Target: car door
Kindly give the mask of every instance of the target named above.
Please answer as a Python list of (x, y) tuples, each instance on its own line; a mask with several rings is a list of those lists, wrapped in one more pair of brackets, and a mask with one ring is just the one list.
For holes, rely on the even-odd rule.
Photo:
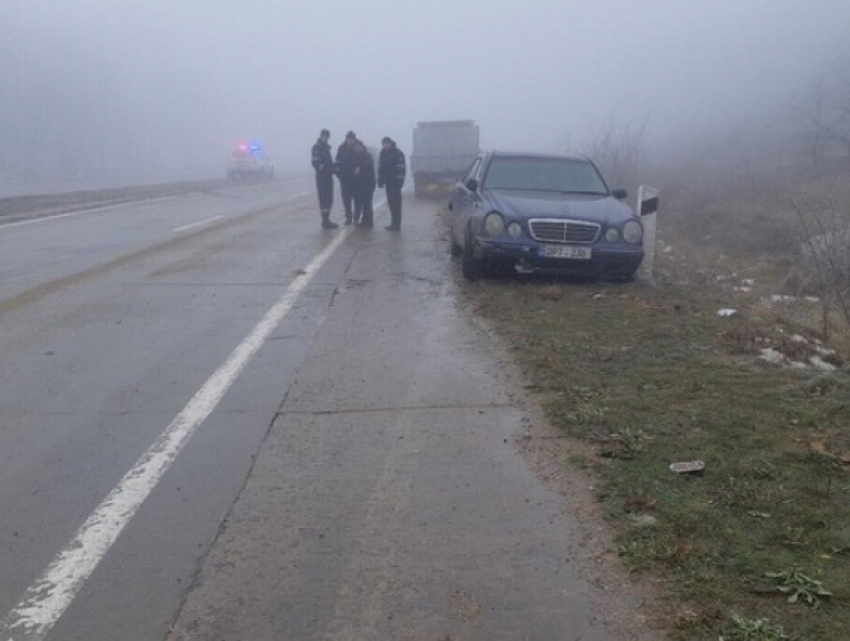
[(450, 206), (451, 215), (450, 230), (456, 244), (462, 247), (464, 243), (465, 233), (469, 218), (474, 207), (474, 202), (479, 197), (468, 188), (470, 181), (477, 179), (479, 170), (484, 160), (479, 156), (472, 164), (456, 187), (452, 195)]

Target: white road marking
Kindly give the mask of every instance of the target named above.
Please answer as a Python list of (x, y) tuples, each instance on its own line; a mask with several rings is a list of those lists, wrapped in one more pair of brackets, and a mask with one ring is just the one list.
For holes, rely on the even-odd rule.
[(281, 297), (202, 387), (81, 526), (67, 546), (57, 555), (44, 572), (29, 588), (18, 603), (0, 624), (3, 641), (41, 641), (64, 613), (127, 525), (173, 464), (182, 450), (201, 424), (210, 416), (231, 386), (267, 339), (283, 320), (316, 274), (351, 234), (351, 230), (341, 230), (334, 238), (293, 281)]
[(10, 223), (0, 224), (0, 230), (48, 222), (66, 218), (96, 213), (100, 213), (117, 209), (125, 208), (136, 205), (145, 205), (158, 203), (179, 198), (183, 196), (171, 196), (153, 199), (125, 202), (66, 213), (46, 216)]
[(199, 221), (178, 227), (173, 229), (172, 232), (176, 233), (184, 231), (203, 225), (222, 219), (225, 215), (218, 215)]

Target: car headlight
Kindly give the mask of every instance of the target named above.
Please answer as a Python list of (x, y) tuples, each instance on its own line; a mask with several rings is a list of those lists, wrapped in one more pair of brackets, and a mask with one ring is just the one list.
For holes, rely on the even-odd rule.
[(520, 238), (523, 234), (523, 230), (521, 224), (517, 222), (512, 222), (508, 225), (507, 230), (510, 236), (514, 238)]
[(623, 226), (623, 237), (625, 241), (631, 244), (638, 244), (642, 242), (643, 236), (643, 229), (641, 224), (635, 220), (630, 220)]
[(501, 235), (505, 230), (505, 225), (504, 220), (499, 212), (491, 212), (484, 218), (484, 227), (486, 234), (493, 237)]
[(619, 241), (620, 237), (619, 230), (615, 227), (609, 227), (606, 232), (605, 238), (608, 242), (615, 243)]

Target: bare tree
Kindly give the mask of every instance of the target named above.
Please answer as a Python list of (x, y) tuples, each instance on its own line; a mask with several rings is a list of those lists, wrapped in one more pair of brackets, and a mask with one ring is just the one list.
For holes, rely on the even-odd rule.
[(828, 99), (826, 81), (822, 75), (814, 79), (809, 87), (807, 100), (804, 105), (794, 107), (795, 111), (804, 118), (805, 123), (804, 139), (814, 170), (819, 171), (822, 166), (825, 147), (832, 136), (828, 118)]
[(828, 339), (830, 331), (830, 317), (835, 312), (850, 326), (850, 248), (850, 210), (839, 205), (827, 195), (812, 196), (804, 195), (791, 197), (791, 204), (799, 219), (803, 254), (803, 268), (814, 285), (821, 299), (823, 333)]
[(846, 153), (846, 160), (850, 165), (850, 81), (845, 81), (842, 90), (842, 98), (838, 107), (838, 112), (835, 123), (831, 129), (831, 133), (832, 139), (845, 147)]
[(646, 159), (646, 144), (647, 120), (636, 122), (620, 122), (613, 116), (605, 125), (595, 128), (590, 128), (590, 135), (581, 150), (598, 164), (608, 180), (618, 187), (624, 187), (633, 190), (639, 185), (642, 167)]

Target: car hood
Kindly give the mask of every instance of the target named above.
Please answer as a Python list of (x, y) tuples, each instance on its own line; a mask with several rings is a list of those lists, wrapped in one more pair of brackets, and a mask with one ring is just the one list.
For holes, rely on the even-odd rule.
[(622, 223), (634, 216), (633, 210), (626, 204), (610, 196), (603, 196), (538, 192), (521, 192), (493, 190), (485, 190), (482, 195), (489, 207), (509, 218), (519, 219), (538, 218), (568, 218), (586, 220), (608, 225)]

